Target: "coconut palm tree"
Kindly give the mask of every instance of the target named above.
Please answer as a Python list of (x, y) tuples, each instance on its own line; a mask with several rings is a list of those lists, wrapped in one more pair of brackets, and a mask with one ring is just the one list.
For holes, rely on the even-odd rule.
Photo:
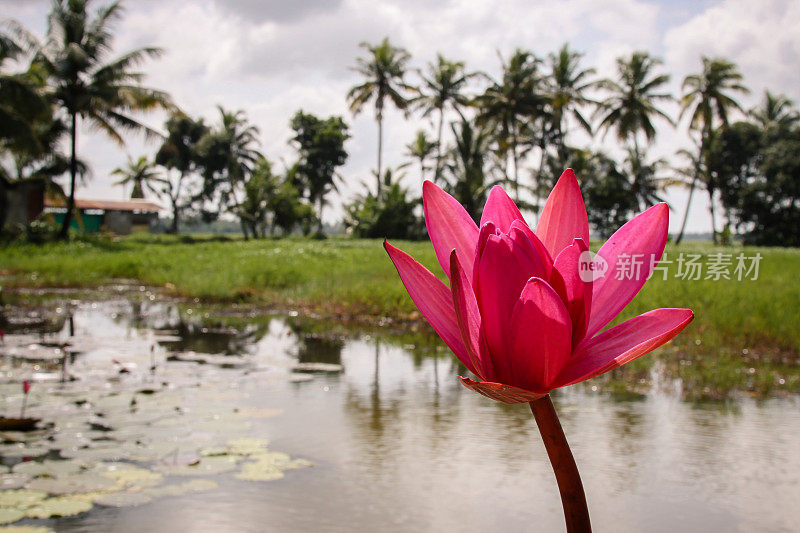
[(161, 195), (163, 191), (164, 179), (155, 167), (155, 163), (145, 156), (141, 156), (135, 160), (128, 155), (127, 166), (114, 169), (110, 174), (121, 177), (114, 185), (125, 187), (132, 185), (130, 199), (141, 199), (145, 198), (145, 190), (157, 196)]
[(717, 123), (723, 127), (728, 124), (730, 114), (736, 110), (745, 113), (742, 107), (729, 93), (749, 94), (749, 90), (741, 83), (743, 77), (734, 63), (720, 58), (711, 58), (703, 56), (702, 61), (703, 67), (700, 73), (687, 75), (682, 83), (681, 117), (688, 114), (690, 118), (689, 126), (690, 130), (699, 133), (698, 154), (696, 161), (695, 175), (691, 182), (689, 196), (680, 233), (676, 239), (676, 244), (682, 240), (693, 191), (699, 180), (704, 180), (709, 197), (712, 222), (712, 234), (714, 242), (717, 242), (714, 200), (716, 188), (707, 175), (705, 161), (705, 155)]
[(628, 176), (630, 183), (630, 190), (638, 204), (639, 210), (643, 211), (656, 203), (665, 201), (660, 192), (668, 185), (674, 181), (659, 175), (662, 169), (666, 169), (668, 165), (667, 160), (660, 158), (649, 162), (643, 153), (638, 153), (634, 148), (629, 148), (623, 163), (623, 172)]
[(765, 90), (764, 97), (760, 105), (750, 111), (750, 116), (764, 129), (773, 127), (782, 130), (787, 130), (791, 128), (800, 121), (800, 116), (794, 107), (794, 103), (783, 94), (773, 94), (769, 90)]
[(465, 63), (461, 61), (451, 61), (438, 54), (436, 63), (428, 63), (428, 74), (420, 74), (422, 81), (420, 89), (421, 95), (413, 101), (423, 111), (422, 116), (427, 117), (435, 112), (438, 116), (436, 147), (437, 152), (434, 180), (437, 183), (441, 179), (443, 148), (442, 137), (443, 133), (444, 117), (448, 106), (452, 107), (463, 119), (461, 109), (469, 104), (469, 98), (462, 92), (470, 79), (476, 77), (478, 73), (466, 73), (465, 68)]
[(584, 129), (588, 134), (592, 135), (592, 127), (582, 111), (586, 106), (597, 104), (585, 94), (597, 85), (597, 81), (591, 79), (597, 71), (593, 68), (582, 69), (580, 63), (584, 54), (570, 49), (567, 42), (555, 53), (551, 53), (548, 57), (550, 72), (546, 79), (548, 103), (552, 121), (553, 137), (560, 159), (566, 158), (566, 139), (567, 129), (566, 122), (568, 117), (572, 117), (580, 128)]
[[(418, 130), (412, 142), (406, 145), (407, 150), (406, 154), (419, 162), (420, 170), (421, 182), (425, 180), (426, 174), (428, 170), (426, 163), (435, 150), (439, 153), (439, 143), (428, 138), (424, 130)], [(438, 165), (438, 160), (436, 164)]]
[(478, 223), (489, 189), (500, 181), (492, 178), (492, 154), (489, 146), (492, 138), (492, 132), (488, 127), (476, 125), (466, 120), (462, 120), (459, 124), (452, 124), (451, 128), (455, 139), (455, 145), (449, 155), (449, 162), (446, 169), (450, 178), (446, 188), (465, 208), (472, 218)]
[(49, 16), (45, 43), (35, 56), (32, 68), (45, 79), (56, 106), (64, 112), (67, 118), (70, 139), (69, 192), (66, 212), (59, 236), (66, 239), (74, 210), (76, 182), (78, 171), (77, 138), (79, 124), (82, 119), (88, 121), (91, 127), (103, 132), (120, 145), (124, 144), (123, 132), (140, 131), (149, 137), (157, 137), (158, 133), (132, 117), (131, 112), (173, 107), (170, 97), (164, 92), (145, 87), (140, 84), (144, 75), (134, 69), (147, 58), (160, 56), (162, 52), (160, 48), (146, 47), (133, 50), (108, 61), (113, 39), (111, 25), (121, 17), (122, 9), (118, 1), (99, 8), (93, 15), (89, 10), (90, 0), (53, 0)]
[(474, 104), (478, 109), (478, 125), (488, 125), (494, 132), (496, 138), (501, 146), (506, 146), (506, 154), (510, 154), (514, 167), (512, 180), (515, 192), (515, 198), (519, 203), (519, 160), (521, 156), (520, 149), (521, 145), (528, 144), (523, 136), (532, 137), (531, 125), (543, 112), (545, 100), (539, 68), (542, 61), (529, 51), (517, 49), (506, 62), (501, 58), (503, 72), (502, 81), (491, 80), (488, 88), (474, 99)]
[(364, 82), (350, 89), (347, 96), (351, 112), (356, 115), (373, 99), (378, 127), (377, 173), (377, 192), (379, 197), (381, 191), (382, 161), (383, 127), (383, 113), (387, 98), (396, 107), (404, 112), (409, 106), (411, 93), (416, 92), (415, 88), (404, 81), (407, 70), (407, 64), (411, 56), (404, 48), (392, 46), (387, 36), (377, 46), (364, 42), (359, 45), (368, 51), (366, 57), (358, 58), (356, 67), (353, 69), (365, 78)]
[(645, 52), (635, 52), (628, 58), (621, 57), (617, 59), (617, 80), (605, 79), (600, 81), (598, 85), (610, 94), (601, 102), (596, 114), (600, 119), (599, 128), (606, 133), (612, 129), (616, 130), (617, 138), (624, 143), (630, 141), (636, 152), (640, 153), (639, 137), (641, 133), (649, 144), (655, 138), (656, 132), (653, 119), (658, 117), (674, 125), (672, 118), (656, 104), (673, 100), (671, 95), (663, 91), (670, 78), (669, 74), (658, 74), (653, 71), (663, 62)]

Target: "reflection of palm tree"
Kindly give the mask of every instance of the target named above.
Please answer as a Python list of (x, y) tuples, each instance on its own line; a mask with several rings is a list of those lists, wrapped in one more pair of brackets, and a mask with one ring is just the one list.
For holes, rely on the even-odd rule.
[(606, 130), (615, 129), (620, 141), (631, 141), (635, 151), (639, 154), (639, 134), (643, 133), (647, 142), (652, 142), (657, 132), (652, 121), (657, 116), (673, 124), (671, 117), (657, 106), (658, 102), (670, 101), (674, 98), (668, 93), (660, 92), (671, 77), (667, 74), (655, 74), (653, 70), (661, 64), (660, 60), (652, 57), (646, 52), (635, 52), (627, 59), (621, 57), (617, 59), (618, 81), (607, 79), (600, 81), (598, 85), (610, 93), (600, 104), (598, 114), (602, 117), (598, 128)]
[(448, 104), (463, 117), (460, 109), (468, 104), (469, 100), (462, 92), (470, 78), (476, 77), (477, 73), (466, 73), (464, 61), (448, 61), (440, 53), (437, 57), (437, 63), (428, 63), (428, 75), (421, 75), (423, 84), (420, 90), (423, 94), (414, 100), (423, 110), (423, 118), (435, 111), (438, 115), (437, 138), (436, 142), (437, 152), (434, 181), (438, 182), (441, 178), (442, 166), (442, 140), (444, 117)]
[(69, 119), (70, 153), (70, 181), (67, 208), (59, 236), (63, 239), (67, 236), (74, 210), (76, 181), (78, 172), (77, 149), (77, 131), (80, 118), (88, 119), (93, 127), (103, 132), (120, 144), (124, 144), (122, 131), (144, 131), (146, 135), (155, 136), (156, 132), (130, 116), (129, 112), (173, 107), (167, 93), (140, 86), (143, 74), (132, 69), (148, 57), (158, 57), (161, 53), (161, 49), (150, 47), (135, 49), (109, 62), (104, 61), (112, 46), (111, 24), (120, 18), (122, 9), (119, 1), (100, 8), (93, 18), (88, 12), (89, 0), (54, 0), (49, 17), (46, 42), (36, 55), (33, 68), (43, 73), (48, 81), (55, 103), (65, 111)]
[(164, 181), (160, 174), (155, 168), (154, 163), (144, 156), (140, 156), (136, 161), (129, 157), (126, 167), (115, 168), (110, 174), (120, 176), (121, 179), (113, 184), (125, 187), (132, 184), (131, 199), (143, 199), (145, 189), (158, 196), (161, 192), (161, 188)]
[(695, 174), (692, 180), (683, 221), (676, 243), (682, 240), (693, 192), (699, 180), (705, 181), (710, 201), (713, 241), (717, 243), (714, 203), (714, 195), (716, 188), (710, 181), (704, 160), (717, 119), (722, 127), (727, 126), (730, 113), (735, 110), (744, 111), (739, 103), (727, 93), (734, 92), (745, 94), (750, 91), (741, 84), (742, 76), (735, 64), (723, 59), (714, 59), (702, 57), (703, 68), (701, 73), (688, 75), (684, 80), (682, 86), (684, 93), (681, 99), (681, 116), (689, 112), (690, 117), (690, 130), (700, 132), (699, 156), (696, 160)]
[(377, 192), (379, 197), (381, 192), (383, 125), (383, 113), (385, 102), (387, 98), (400, 110), (406, 110), (409, 104), (406, 94), (415, 89), (403, 80), (406, 73), (406, 65), (410, 59), (410, 54), (403, 48), (392, 46), (387, 37), (379, 44), (374, 46), (364, 42), (359, 45), (368, 51), (367, 58), (357, 58), (357, 66), (353, 69), (366, 78), (363, 83), (350, 89), (347, 95), (351, 111), (354, 115), (360, 112), (369, 101), (374, 99), (375, 105), (376, 120), (378, 124), (377, 178)]

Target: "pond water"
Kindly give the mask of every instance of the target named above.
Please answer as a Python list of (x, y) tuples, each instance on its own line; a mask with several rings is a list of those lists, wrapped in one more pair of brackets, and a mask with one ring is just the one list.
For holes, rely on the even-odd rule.
[[(483, 531), (500, 528), (509, 531), (563, 531), (563, 516), (554, 478), (528, 407), (497, 404), (462, 387), (455, 376), (465, 370), (447, 353), (372, 335), (349, 336), (327, 333), (324, 325), (287, 317), (251, 317), (234, 326), (205, 326), (203, 318), (169, 303), (124, 301), (74, 302), (51, 309), (50, 333), (17, 332), (5, 335), (1, 413), (16, 417), (23, 401), (19, 380), (34, 378), (26, 415), (41, 417), (46, 429), (28, 435), (6, 431), (0, 450), (8, 492), (26, 486), (46, 491), (58, 473), (41, 475), (17, 464), (33, 460), (49, 465), (66, 457), (80, 470), (81, 480), (114, 479), (113, 471), (131, 472), (148, 482), (117, 483), (80, 513), (59, 518), (25, 518), (14, 524), (45, 526), (58, 531), (104, 532), (179, 531)], [(627, 398), (575, 387), (554, 394), (554, 401), (583, 478), (595, 531), (621, 532), (796, 531), (800, 520), (800, 401), (797, 397), (756, 401), (745, 398), (725, 403), (692, 403), (665, 392)], [(56, 488), (47, 498), (76, 498), (89, 490)], [(247, 464), (272, 465), (248, 479)], [(194, 490), (175, 488), (191, 479), (206, 480)], [(61, 368), (60, 348), (69, 351), (66, 370)], [(79, 379), (60, 383), (61, 370)], [(183, 475), (202, 467), (199, 477)]]

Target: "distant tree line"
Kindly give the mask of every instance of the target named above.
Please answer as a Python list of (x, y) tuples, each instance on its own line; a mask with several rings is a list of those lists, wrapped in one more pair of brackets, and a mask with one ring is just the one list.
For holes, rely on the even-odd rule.
[[(736, 65), (723, 58), (702, 57), (701, 70), (685, 77), (679, 96), (666, 90), (670, 79), (659, 59), (642, 50), (617, 59), (615, 76), (604, 80), (583, 63), (583, 54), (565, 45), (543, 57), (522, 48), (500, 58), (500, 76), (496, 78), (440, 54), (423, 69), (413, 69), (409, 52), (385, 39), (378, 43), (362, 43), (363, 53), (353, 68), (362, 80), (345, 95), (352, 114), (372, 109), (377, 125), (377, 166), (358, 194), (344, 206), (344, 223), (355, 236), (413, 238), (424, 235), (419, 196), (402, 182), (411, 167), (420, 180), (430, 178), (454, 195), (477, 221), (490, 187), (503, 183), (522, 207), (535, 216), (564, 167), (573, 167), (581, 182), (593, 230), (605, 237), (634, 213), (662, 200), (665, 187), (680, 186), (689, 189), (676, 242), (683, 238), (690, 205), (698, 190), (709, 198), (714, 242), (729, 242), (735, 235), (759, 244), (800, 245), (800, 162), (800, 123), (795, 105), (784, 96), (766, 92), (757, 109), (745, 110), (737, 99), (749, 92)], [(211, 221), (223, 216), (236, 218), (246, 239), (293, 232), (322, 233), (322, 213), (345, 180), (338, 172), (347, 159), (348, 126), (341, 117), (317, 117), (299, 110), (290, 120), (295, 159), (280, 169), (260, 152), (259, 131), (243, 112), (218, 107), (218, 119), (212, 123), (184, 114), (165, 92), (143, 86), (142, 61), (160, 56), (162, 50), (146, 46), (111, 58), (112, 24), (122, 15), (119, 1), (90, 12), (90, 0), (53, 0), (45, 38), (40, 40), (14, 21), (5, 21), (0, 30), (0, 227), (7, 211), (7, 190), (28, 179), (44, 180), (52, 194), (64, 195), (68, 212), (58, 234), (66, 239), (77, 188), (90, 171), (77, 152), (78, 127), (83, 121), (122, 144), (125, 132), (140, 131), (160, 142), (154, 155), (130, 158), (127, 166), (114, 171), (120, 185), (130, 186), (133, 197), (155, 197), (170, 206), (170, 231), (177, 232), (186, 219)], [(384, 165), (384, 118), (389, 107), (426, 119), (430, 128), (419, 130), (405, 147), (406, 163), (394, 169)], [(693, 148), (675, 154), (685, 163), (678, 167), (649, 155), (661, 127), (675, 127), (684, 117)], [(577, 143), (576, 139), (594, 139), (611, 133), (624, 148), (621, 158)], [(170, 111), (162, 132), (154, 131), (135, 119), (133, 113), (158, 108)], [(677, 101), (680, 115), (671, 116), (666, 105)], [(57, 187), (55, 178), (67, 175), (67, 188)]]

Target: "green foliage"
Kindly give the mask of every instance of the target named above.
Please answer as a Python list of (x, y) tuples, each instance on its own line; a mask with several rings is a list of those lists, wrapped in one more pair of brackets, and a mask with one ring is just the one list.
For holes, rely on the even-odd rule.
[(409, 191), (397, 182), (393, 181), (391, 171), (387, 170), (384, 179), (383, 193), (380, 197), (370, 194), (358, 197), (350, 204), (346, 206), (345, 226), (357, 237), (366, 238), (417, 239), (423, 237), (423, 223), (415, 213), (420, 203), (420, 199), (409, 198)]
[(491, 156), (489, 145), (491, 138), (491, 131), (484, 126), (476, 126), (467, 121), (463, 120), (457, 129), (455, 123), (452, 128), (455, 139), (455, 145), (449, 156), (449, 162), (446, 168), (448, 180), (446, 188), (448, 192), (462, 204), (473, 219), (478, 222), (490, 188), (499, 181), (492, 179), (492, 171), (489, 167)]
[(348, 128), (341, 117), (334, 116), (326, 119), (321, 119), (311, 114), (307, 114), (300, 110), (293, 117), (290, 124), (295, 133), (292, 139), (298, 149), (299, 159), (294, 171), (295, 185), (310, 202), (317, 205), (318, 210), (317, 214), (320, 232), (322, 223), (322, 212), (326, 197), (331, 190), (336, 190), (335, 179), (336, 169), (346, 162), (348, 155), (343, 145), (349, 137)]

